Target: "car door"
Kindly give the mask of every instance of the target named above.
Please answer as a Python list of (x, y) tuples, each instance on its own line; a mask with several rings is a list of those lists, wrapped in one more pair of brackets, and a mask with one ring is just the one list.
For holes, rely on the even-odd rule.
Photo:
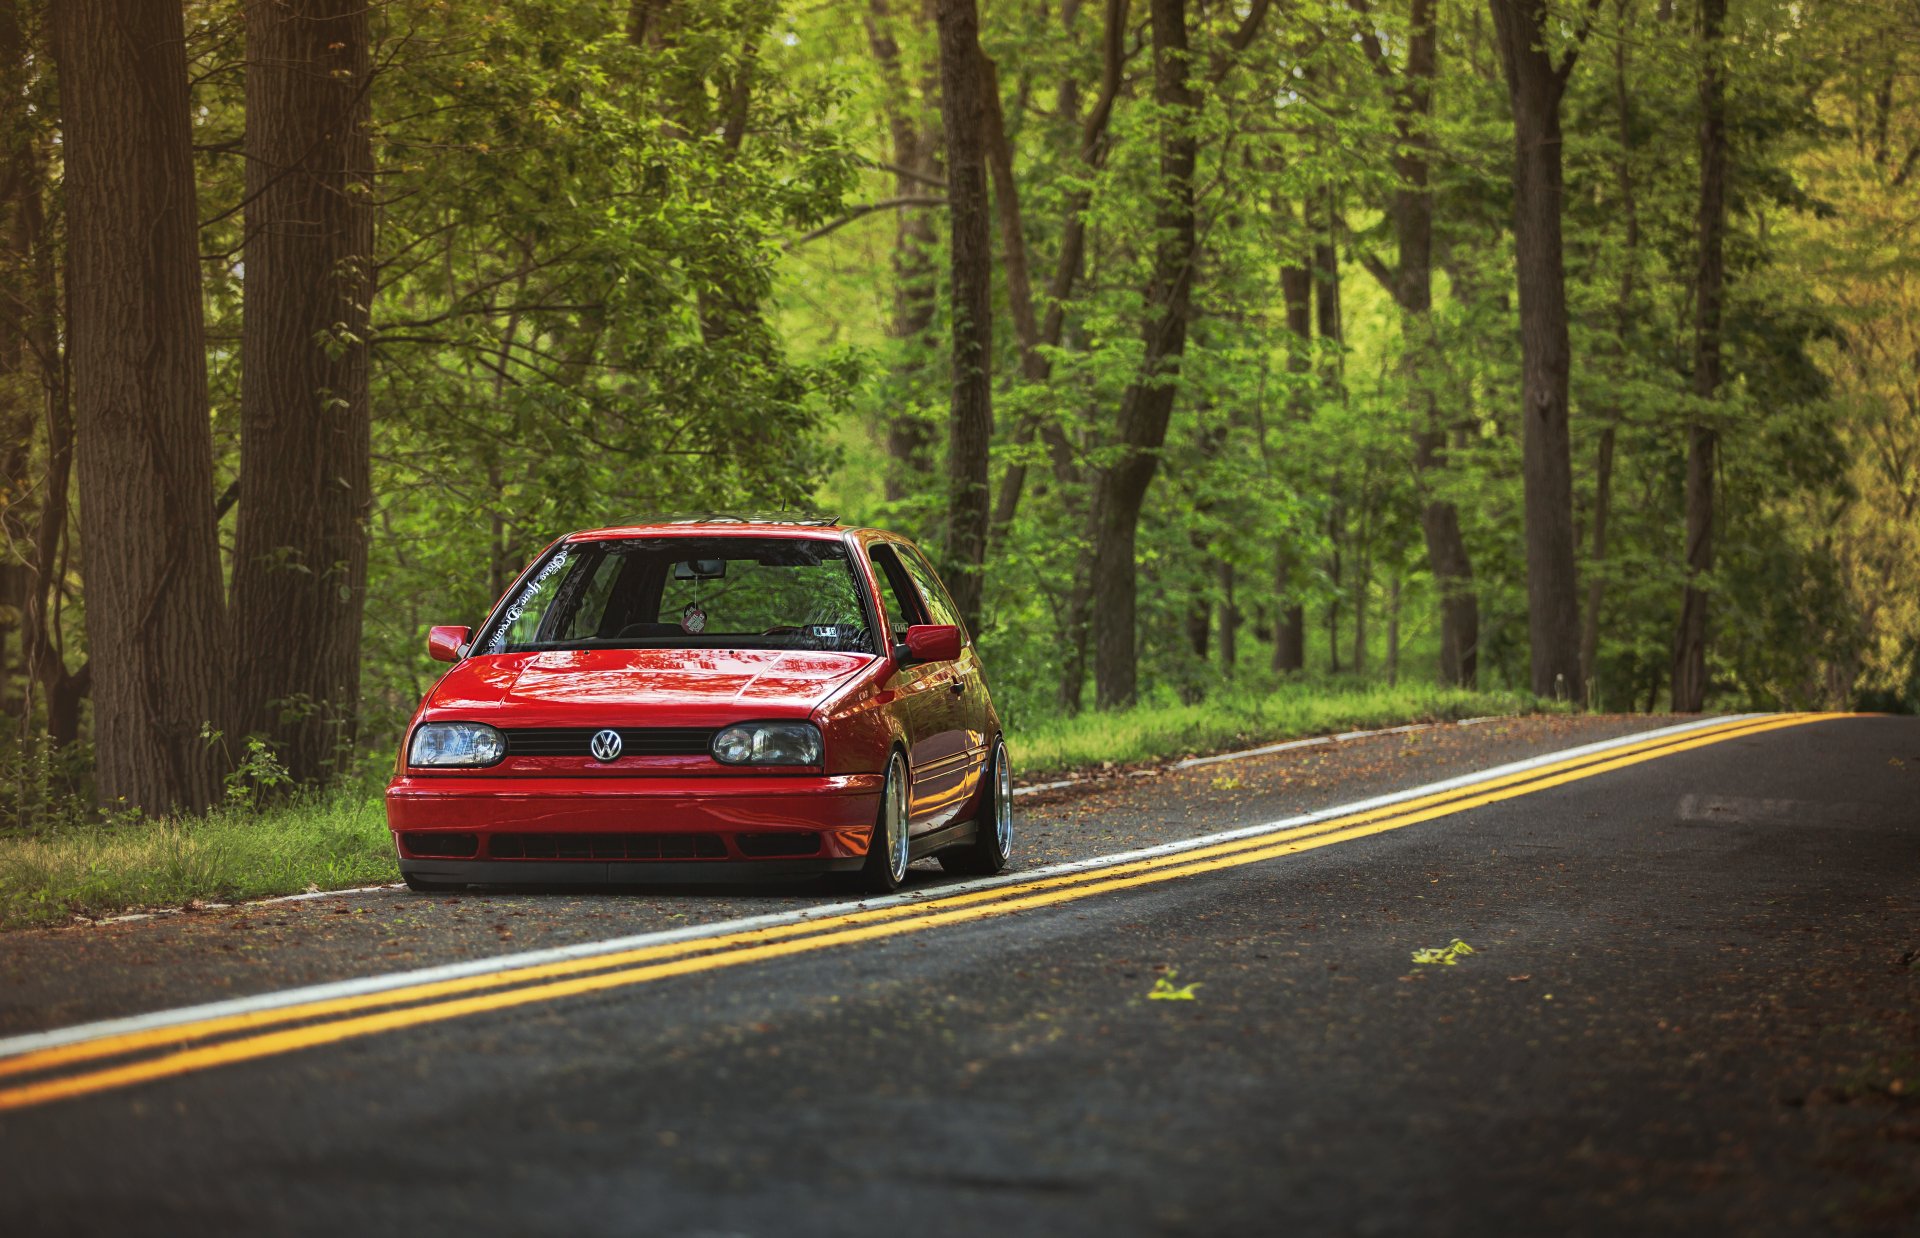
[(900, 555), (934, 624), (955, 625), (962, 634), (961, 656), (950, 664), (940, 723), (952, 736), (952, 750), (960, 755), (954, 786), (955, 812), (973, 799), (987, 754), (989, 711), (981, 664), (969, 633), (949, 594), (926, 558), (915, 548), (902, 546)]
[[(966, 776), (968, 754), (964, 722), (955, 707), (956, 666), (953, 662), (914, 664), (897, 669), (888, 687), (897, 694), (896, 705), (907, 734), (912, 780), (909, 832), (919, 835), (947, 824), (959, 810)], [(911, 556), (897, 543), (877, 543), (868, 551), (888, 615), (890, 643), (900, 644), (908, 626), (938, 622), (915, 583), (910, 570)]]

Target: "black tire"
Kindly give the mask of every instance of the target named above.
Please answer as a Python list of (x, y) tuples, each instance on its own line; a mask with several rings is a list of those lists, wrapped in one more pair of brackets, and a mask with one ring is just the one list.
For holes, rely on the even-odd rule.
[(409, 891), (417, 893), (439, 893), (463, 889), (465, 883), (436, 881), (403, 872), (403, 880)]
[(1012, 802), (1010, 768), (1004, 742), (996, 739), (982, 785), (974, 839), (968, 844), (940, 852), (937, 857), (945, 871), (956, 875), (989, 876), (1005, 871), (1010, 860), (1013, 838)]
[(868, 893), (885, 894), (897, 890), (904, 880), (907, 867), (910, 862), (909, 816), (908, 806), (910, 801), (907, 768), (902, 756), (896, 751), (890, 758), (874, 830), (870, 840), (866, 862), (858, 876), (859, 887)]

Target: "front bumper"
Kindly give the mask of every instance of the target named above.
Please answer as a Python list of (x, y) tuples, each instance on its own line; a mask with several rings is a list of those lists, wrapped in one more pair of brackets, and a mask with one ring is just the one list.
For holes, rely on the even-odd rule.
[(674, 777), (519, 777), (409, 774), (396, 778), (386, 792), (387, 813), (403, 873), (434, 881), (546, 884), (752, 879), (856, 870), (864, 859), (881, 800), (884, 775), (790, 775)]

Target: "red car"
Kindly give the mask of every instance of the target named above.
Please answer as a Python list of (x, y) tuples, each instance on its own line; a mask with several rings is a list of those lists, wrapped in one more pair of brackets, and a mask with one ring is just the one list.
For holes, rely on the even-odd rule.
[(832, 521), (712, 517), (576, 532), (550, 545), (520, 576), (479, 629), (433, 627), (428, 640), (433, 657), (455, 664), (427, 695), (409, 727), (385, 801), (405, 881), (414, 890), (439, 890), (467, 883), (591, 883), (847, 873), (876, 893), (897, 888), (913, 858), (936, 856), (948, 871), (988, 875), (1006, 868), (1012, 841), (1010, 769), (999, 723), (973, 644), (935, 572), (911, 541), (871, 528), (842, 529)]

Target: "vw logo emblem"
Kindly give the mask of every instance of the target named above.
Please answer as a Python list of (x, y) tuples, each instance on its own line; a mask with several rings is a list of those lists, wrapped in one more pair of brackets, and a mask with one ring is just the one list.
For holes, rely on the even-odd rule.
[(609, 728), (600, 730), (592, 736), (589, 747), (592, 756), (597, 760), (603, 762), (612, 762), (620, 757), (623, 745), (621, 737), (618, 731)]

